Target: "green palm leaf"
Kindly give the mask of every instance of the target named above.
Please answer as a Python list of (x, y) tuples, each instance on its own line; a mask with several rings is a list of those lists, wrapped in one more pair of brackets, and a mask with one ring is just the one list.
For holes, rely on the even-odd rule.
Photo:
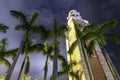
[(27, 19), (25, 14), (24, 16), (24, 13), (18, 11), (12, 10), (11, 9), (10, 13), (14, 18), (19, 19), (20, 19), (21, 22), (26, 23), (27, 23)]
[(2, 56), (5, 58), (10, 58), (14, 59), (14, 58), (16, 54), (15, 54), (18, 49), (19, 48), (8, 50), (2, 53), (4, 54)]
[(38, 53), (44, 49), (44, 45), (40, 43), (37, 44), (32, 46), (28, 48), (28, 51), (29, 55), (31, 53)]
[[(77, 80), (79, 76), (75, 73), (73, 72), (71, 72), (71, 68), (75, 66), (76, 64), (77, 66), (77, 62), (75, 61), (73, 61), (69, 63), (67, 61), (63, 56), (58, 56), (61, 58), (58, 58), (62, 60), (61, 61), (62, 70), (58, 72), (58, 77), (71, 75), (71, 76), (76, 78)], [(73, 74), (73, 75), (72, 76), (72, 74)]]
[(35, 25), (38, 20), (40, 16), (40, 13), (37, 11), (33, 13), (35, 14), (32, 15), (32, 19), (30, 21), (30, 25), (33, 26)]
[(0, 32), (6, 33), (6, 31), (9, 27), (3, 24), (0, 24)]
[(79, 77), (79, 75), (73, 72), (70, 72), (70, 76), (75, 78), (76, 80), (80, 80)]
[(57, 34), (56, 35), (60, 37), (58, 38), (65, 38), (65, 34), (64, 34), (67, 27), (65, 26), (67, 25), (60, 25), (57, 30)]
[(41, 40), (45, 42), (47, 39), (51, 37), (51, 30), (50, 29), (46, 29), (44, 26), (40, 25), (39, 28), (39, 34), (38, 32), (39, 36), (40, 34)]
[(66, 25), (62, 25), (58, 24), (59, 23), (55, 20), (54, 19), (54, 24), (53, 37), (61, 38), (62, 36), (62, 38), (65, 37), (65, 34), (64, 34), (67, 28)]
[(97, 39), (98, 43), (102, 45), (102, 46), (106, 46), (107, 45), (106, 41), (106, 37), (100, 34), (100, 36), (99, 34)]
[(69, 55), (73, 54), (73, 52), (76, 47), (78, 43), (78, 40), (74, 41), (74, 42), (69, 49), (68, 54), (71, 54)]
[(6, 51), (7, 45), (8, 47), (7, 38), (3, 38), (0, 42), (0, 52), (1, 54)]
[(64, 76), (68, 76), (66, 75), (70, 74), (71, 68), (75, 66), (77, 63), (76, 61), (73, 61), (69, 63), (67, 61), (62, 55), (58, 55), (58, 58), (61, 62), (62, 70), (58, 72), (58, 75), (59, 77)]
[(99, 34), (104, 33), (110, 30), (110, 29), (115, 27), (118, 23), (118, 22), (115, 18), (114, 20), (106, 22), (106, 23), (102, 25), (98, 32)]
[(101, 26), (95, 23), (93, 23), (89, 25), (84, 28), (83, 31), (85, 33), (92, 32), (96, 32), (100, 27)]
[(58, 58), (60, 61), (65, 63), (66, 62), (67, 64), (66, 57), (65, 59), (62, 55), (58, 54)]
[(103, 35), (110, 39), (114, 40), (117, 44), (120, 44), (120, 36), (112, 34), (105, 34)]
[(97, 38), (98, 36), (98, 34), (94, 32), (90, 32), (88, 33), (87, 33), (81, 36), (80, 39), (81, 39), (85, 41), (91, 39), (89, 40), (93, 40)]
[(15, 30), (17, 30), (24, 31), (28, 29), (27, 24), (19, 24), (21, 25), (17, 25), (15, 28)]

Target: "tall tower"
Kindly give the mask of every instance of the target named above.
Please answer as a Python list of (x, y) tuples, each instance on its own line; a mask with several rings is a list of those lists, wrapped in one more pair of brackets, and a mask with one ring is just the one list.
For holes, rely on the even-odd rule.
[[(118, 80), (118, 75), (116, 71), (116, 70), (112, 64), (112, 63), (109, 57), (106, 53), (104, 49), (104, 51), (103, 50), (96, 41), (94, 52), (94, 56), (90, 57), (88, 57), (87, 52), (83, 46), (82, 48), (80, 41), (78, 41), (77, 45), (71, 55), (69, 54), (67, 54), (67, 59), (68, 63), (75, 61), (77, 62), (77, 65), (73, 66), (74, 67), (70, 70), (79, 75), (79, 80)], [(74, 22), (78, 24), (78, 26), (79, 24), (81, 28), (81, 32), (83, 30), (85, 26), (89, 25), (88, 21), (81, 18), (80, 13), (75, 10), (71, 10), (69, 13), (67, 18), (68, 22), (68, 26), (69, 32), (67, 33), (66, 46), (67, 52), (68, 52), (73, 43), (77, 40), (76, 32), (75, 30), (75, 26)], [(76, 80), (75, 78), (69, 75), (69, 80)], [(102, 53), (104, 52), (104, 54)]]
[[(86, 63), (83, 61), (85, 61), (83, 55), (84, 54), (80, 54), (83, 52), (80, 51), (80, 47), (78, 43), (77, 46), (74, 50), (72, 54), (72, 55), (67, 54), (67, 59), (69, 63), (75, 61), (77, 62), (77, 65), (72, 68), (72, 70), (73, 72), (78, 74), (80, 76), (81, 80), (90, 80), (90, 77), (88, 73), (89, 72), (87, 68)], [(68, 21), (67, 25), (68, 23), (68, 28), (70, 29), (68, 35), (67, 33), (68, 39), (67, 37), (66, 42), (67, 52), (69, 50), (71, 46), (77, 39), (75, 28), (74, 21), (75, 21), (80, 24), (84, 26), (81, 27), (83, 30), (83, 27), (89, 24), (88, 23), (87, 21), (82, 19), (80, 16), (80, 15), (77, 11), (73, 10), (72, 9), (69, 13), (68, 18), (67, 16)], [(69, 75), (69, 80), (76, 80), (70, 76)]]

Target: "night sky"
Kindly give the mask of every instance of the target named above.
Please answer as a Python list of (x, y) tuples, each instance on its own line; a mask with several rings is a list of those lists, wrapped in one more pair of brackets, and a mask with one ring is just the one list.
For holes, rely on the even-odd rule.
[[(101, 24), (105, 22), (106, 21), (111, 20), (115, 18), (119, 20), (119, 23), (116, 28), (112, 29), (109, 33), (113, 33), (119, 35), (120, 35), (120, 9), (119, 4), (120, 6), (120, 0), (80, 0), (0, 0), (0, 23), (3, 23), (9, 26), (10, 26), (10, 28), (7, 32), (7, 34), (0, 34), (0, 39), (4, 38), (2, 37), (7, 37), (9, 41), (8, 40), (9, 44), (8, 48), (10, 49), (18, 47), (22, 38), (23, 34), (23, 32), (16, 31), (14, 30), (14, 26), (19, 23), (19, 21), (10, 16), (9, 11), (12, 10), (16, 10), (24, 12), (26, 14), (30, 15), (36, 10), (40, 11), (40, 19), (39, 24), (43, 24), (49, 28), (51, 28), (53, 23), (53, 21), (54, 17), (58, 21), (63, 24), (66, 24), (67, 20), (66, 18), (68, 14), (68, 13), (71, 9), (71, 5), (73, 10), (74, 9), (78, 11), (83, 18), (87, 20), (91, 23), (96, 23)], [(35, 54), (37, 55), (31, 55), (31, 63), (35, 63), (36, 64), (31, 64), (31, 70), (29, 74), (27, 75), (32, 75), (33, 78), (37, 77), (41, 77), (41, 80), (43, 80), (43, 66), (45, 59), (45, 57), (39, 54)], [(120, 54), (120, 45), (118, 45), (114, 42), (110, 40), (107, 40), (108, 44), (106, 47), (105, 47), (113, 62), (116, 68), (120, 75)], [(64, 51), (65, 45), (65, 41), (63, 40), (60, 41), (62, 42), (61, 49), (62, 49), (61, 53), (64, 54), (65, 54), (65, 49)], [(22, 60), (22, 56), (21, 56), (17, 66), (16, 67), (14, 74), (17, 74), (18, 72), (18, 68), (20, 67), (20, 63)], [(4, 69), (4, 65), (0, 66), (0, 75), (3, 75), (5, 70)], [(49, 64), (49, 71), (48, 80), (52, 71), (51, 69), (52, 65), (50, 61)], [(15, 80), (15, 76), (13, 76), (13, 79)], [(36, 61), (37, 59), (37, 63)]]

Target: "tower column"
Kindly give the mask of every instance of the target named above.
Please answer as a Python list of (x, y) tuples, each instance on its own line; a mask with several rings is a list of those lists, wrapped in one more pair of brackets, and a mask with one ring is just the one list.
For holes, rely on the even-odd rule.
[[(87, 80), (85, 76), (85, 74), (82, 63), (83, 62), (81, 58), (80, 49), (79, 51), (79, 46), (78, 43), (74, 50), (72, 54), (70, 55), (71, 54), (67, 54), (67, 58), (68, 62), (69, 63), (74, 61), (77, 62), (77, 65), (73, 66), (74, 67), (70, 70), (80, 76), (81, 79), (79, 80)], [(75, 31), (74, 24), (71, 18), (68, 22), (68, 25), (70, 29), (70, 31), (68, 35), (68, 39), (66, 39), (66, 43), (67, 51), (68, 51), (73, 43), (77, 40)], [(69, 75), (69, 80), (76, 80), (76, 79), (70, 76)]]
[[(79, 75), (79, 80), (86, 80), (90, 80), (90, 76), (88, 71), (88, 67), (86, 66), (86, 62), (84, 61), (86, 61), (81, 48), (80, 45), (81, 47), (81, 45), (78, 40), (78, 43), (73, 52), (70, 56), (70, 54), (67, 54), (67, 59), (68, 63), (70, 63), (74, 61), (77, 62), (77, 65), (73, 66), (71, 70), (73, 72), (77, 74), (78, 75)], [(68, 21), (67, 25), (68, 23), (69, 32), (67, 34), (66, 44), (67, 52), (68, 52), (73, 43), (77, 40), (76, 32), (75, 28), (74, 21), (77, 21), (84, 26), (89, 24), (87, 22), (87, 21), (82, 19), (80, 16), (80, 15), (77, 11), (73, 10), (72, 9), (69, 13), (68, 18), (67, 16)], [(78, 80), (78, 79), (76, 79), (69, 75), (69, 80)], [(82, 25), (81, 27), (81, 31), (83, 29)]]

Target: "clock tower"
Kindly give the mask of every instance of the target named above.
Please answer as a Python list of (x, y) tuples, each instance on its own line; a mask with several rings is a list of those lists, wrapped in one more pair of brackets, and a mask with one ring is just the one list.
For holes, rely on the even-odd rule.
[[(90, 57), (87, 54), (87, 52), (80, 41), (79, 39), (78, 42), (74, 50), (73, 50), (71, 54), (67, 53), (67, 57), (67, 59), (68, 63), (75, 62), (73, 61), (77, 62), (77, 65), (73, 66), (71, 70), (73, 72), (77, 74), (78, 76), (79, 74), (79, 80), (118, 80), (117, 72), (108, 55), (106, 54), (105, 49), (101, 49), (101, 48), (98, 43), (97, 40), (94, 46), (95, 47), (94, 51), (94, 55)], [(80, 15), (80, 13), (75, 10), (71, 10), (68, 15), (67, 19), (68, 21), (67, 26), (69, 30), (66, 35), (67, 35), (66, 44), (66, 48), (67, 52), (68, 52), (71, 47), (73, 44), (77, 39), (75, 27), (75, 26), (74, 22), (75, 23), (79, 25), (81, 31), (83, 31), (84, 28), (88, 25), (89, 25), (89, 22), (88, 21), (83, 19)], [(76, 80), (75, 78), (69, 75), (69, 80)]]

